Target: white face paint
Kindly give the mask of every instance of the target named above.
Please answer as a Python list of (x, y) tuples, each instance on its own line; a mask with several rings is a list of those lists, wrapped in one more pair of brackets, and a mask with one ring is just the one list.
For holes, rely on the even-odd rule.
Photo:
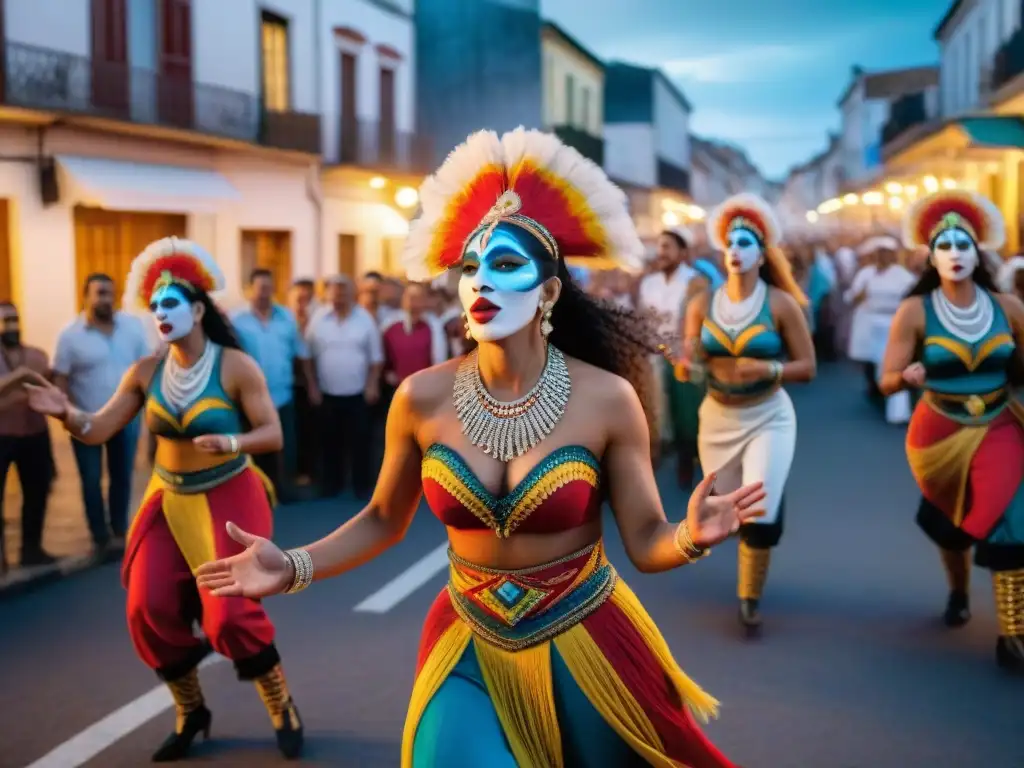
[(195, 318), (191, 304), (181, 289), (173, 285), (159, 287), (151, 296), (150, 310), (153, 315), (160, 339), (166, 343), (170, 343), (182, 339), (191, 332), (195, 324)]
[(466, 247), (462, 262), (462, 273), (458, 286), (460, 302), (467, 316), (468, 327), (473, 338), (481, 342), (497, 341), (513, 335), (531, 323), (537, 315), (541, 300), (541, 292), (544, 278), (539, 260), (530, 254), (518, 239), (516, 230), (500, 226), (492, 232), (484, 246), (482, 233), (477, 234)]
[(964, 230), (957, 228), (950, 228), (941, 232), (936, 238), (932, 247), (932, 259), (935, 267), (941, 278), (952, 281), (959, 281), (971, 278), (973, 273), (979, 262), (979, 256), (977, 248), (973, 240)]
[(728, 235), (728, 248), (726, 253), (725, 264), (727, 272), (731, 274), (739, 274), (748, 272), (758, 266), (762, 257), (762, 249), (755, 235), (747, 229), (737, 228), (730, 231)]

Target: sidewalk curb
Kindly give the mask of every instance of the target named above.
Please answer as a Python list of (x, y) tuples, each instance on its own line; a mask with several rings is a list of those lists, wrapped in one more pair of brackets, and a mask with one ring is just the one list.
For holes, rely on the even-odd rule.
[(98, 558), (91, 555), (62, 558), (55, 564), (35, 568), (14, 570), (0, 581), (0, 602), (29, 593), (35, 590), (61, 581), (113, 561), (113, 558)]

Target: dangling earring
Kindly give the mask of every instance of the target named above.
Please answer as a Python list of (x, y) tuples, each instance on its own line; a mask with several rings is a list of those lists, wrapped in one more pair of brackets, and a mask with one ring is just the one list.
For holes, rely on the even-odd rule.
[(462, 318), (465, 329), (465, 335), (464, 333), (466, 339), (472, 339), (472, 334), (469, 326), (468, 317), (466, 314), (462, 314)]
[(551, 319), (554, 302), (547, 302), (542, 305), (543, 314), (540, 329), (543, 338), (547, 338), (553, 330)]

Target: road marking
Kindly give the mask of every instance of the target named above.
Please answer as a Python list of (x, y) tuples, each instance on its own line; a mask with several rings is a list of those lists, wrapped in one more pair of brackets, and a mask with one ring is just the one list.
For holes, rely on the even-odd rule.
[[(78, 768), (173, 705), (173, 701), (167, 687), (162, 685), (156, 687), (92, 725), (31, 764), (26, 768)], [(214, 655), (206, 658), (199, 666), (204, 667), (227, 660), (223, 657)]]
[(448, 544), (444, 543), (422, 558), (374, 593), (355, 606), (354, 611), (382, 614), (387, 612), (448, 567)]

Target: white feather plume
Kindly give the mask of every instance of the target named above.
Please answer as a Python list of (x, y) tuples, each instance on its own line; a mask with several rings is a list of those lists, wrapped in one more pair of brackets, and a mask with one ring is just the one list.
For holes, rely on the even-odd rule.
[(866, 240), (858, 247), (856, 252), (858, 256), (863, 257), (867, 256), (879, 250), (890, 250), (898, 252), (901, 248), (901, 242), (896, 238), (889, 235), (881, 235), (871, 237)]
[(782, 228), (770, 204), (761, 197), (753, 193), (741, 193), (730, 197), (717, 206), (707, 218), (707, 231), (709, 240), (717, 250), (724, 251), (728, 249), (728, 243), (723, 241), (720, 236), (723, 229), (724, 218), (731, 219), (733, 212), (740, 208), (751, 209), (757, 211), (765, 226), (764, 239), (764, 247), (775, 247), (782, 241)]
[(1000, 292), (1013, 294), (1015, 291), (1015, 279), (1017, 271), (1024, 270), (1024, 257), (1020, 256), (1014, 256), (1000, 265), (996, 277), (996, 283)]
[(152, 242), (133, 260), (126, 280), (122, 306), (126, 308), (140, 305), (141, 301), (139, 293), (151, 265), (158, 259), (176, 254), (186, 255), (196, 259), (213, 278), (214, 286), (212, 293), (222, 291), (226, 285), (223, 273), (216, 261), (210, 253), (193, 241), (171, 236)]
[[(1006, 232), (1003, 217), (997, 206), (985, 196), (972, 191), (956, 190), (958, 196), (967, 195), (970, 199), (981, 211), (985, 219), (988, 237), (982, 242), (975, 243), (980, 250), (999, 251), (1006, 242)], [(947, 193), (940, 191), (918, 199), (907, 211), (903, 220), (902, 239), (908, 249), (929, 248), (931, 244), (927, 242), (919, 242), (917, 230), (922, 210), (935, 202), (935, 197), (942, 196)]]

